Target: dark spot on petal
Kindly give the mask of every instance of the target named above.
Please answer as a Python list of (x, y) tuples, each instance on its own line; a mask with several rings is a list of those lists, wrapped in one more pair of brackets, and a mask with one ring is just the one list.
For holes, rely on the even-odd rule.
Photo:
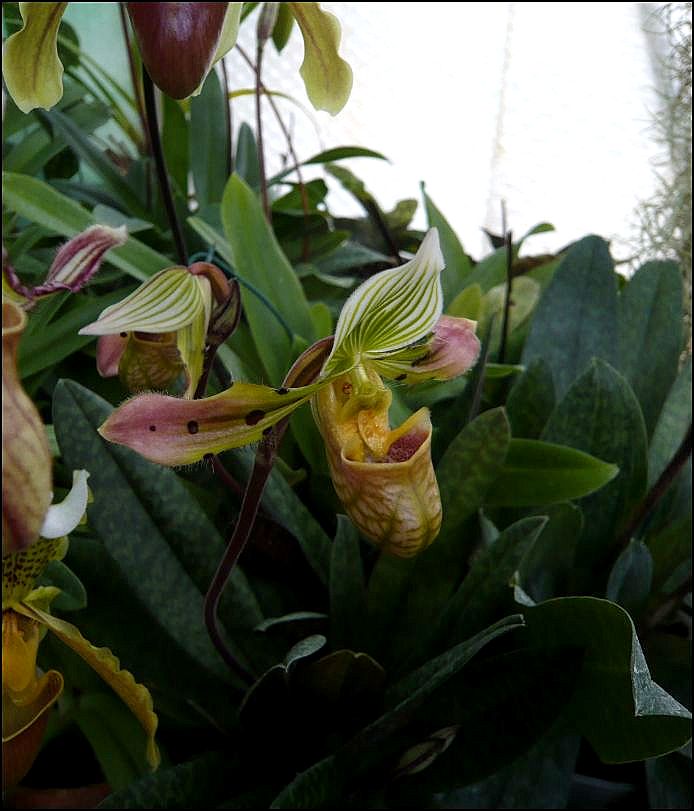
[(150, 431), (152, 432), (156, 431), (156, 426), (154, 425), (150, 425), (149, 428)]
[(250, 426), (256, 425), (265, 415), (265, 411), (258, 409), (253, 410), (246, 415), (245, 420), (246, 424)]
[(396, 381), (401, 381), (406, 379), (408, 374), (404, 373), (395, 378)]
[(120, 332), (120, 337), (122, 338), (126, 338), (127, 336), (127, 332)]
[(268, 426), (267, 428), (263, 429), (262, 434), (265, 436), (269, 435), (272, 432), (273, 426)]
[(416, 359), (412, 362), (412, 366), (417, 366), (424, 362), (429, 358), (431, 353), (429, 352), (428, 352)]
[(194, 420), (190, 420), (187, 424), (187, 429), (190, 434), (194, 434), (198, 433), (199, 429), (198, 422)]
[(282, 387), (275, 389), (276, 393), (280, 395), (288, 394), (289, 390), (289, 389), (285, 387)]

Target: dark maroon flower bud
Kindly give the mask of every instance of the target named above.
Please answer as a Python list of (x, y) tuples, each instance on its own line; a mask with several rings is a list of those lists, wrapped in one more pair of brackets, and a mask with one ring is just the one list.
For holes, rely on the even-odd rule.
[(137, 38), (143, 61), (152, 80), (163, 92), (175, 99), (185, 98), (194, 93), (209, 71), (219, 43), (228, 3), (184, 2), (132, 2), (126, 4)]

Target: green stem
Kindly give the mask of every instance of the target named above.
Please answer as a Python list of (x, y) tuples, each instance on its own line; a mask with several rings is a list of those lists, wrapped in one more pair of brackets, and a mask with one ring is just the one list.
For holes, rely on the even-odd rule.
[(158, 127), (154, 86), (146, 69), (143, 64), (142, 74), (145, 108), (151, 146), (161, 194), (174, 241), (179, 262), (184, 266), (188, 266), (187, 252), (181, 224), (177, 216)]
[(263, 209), (266, 218), (270, 223), (271, 219), (265, 163), (262, 121), (261, 98), (261, 74), (263, 47), (264, 43), (259, 40), (257, 50), (257, 54), (255, 70), (256, 127), (257, 133), (258, 158), (260, 181), (260, 190)]

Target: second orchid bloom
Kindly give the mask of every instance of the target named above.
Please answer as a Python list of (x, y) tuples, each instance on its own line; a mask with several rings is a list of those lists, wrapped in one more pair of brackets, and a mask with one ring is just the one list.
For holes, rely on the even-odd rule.
[[(313, 383), (296, 388), (275, 388), (238, 382), (219, 394), (200, 400), (181, 399), (160, 394), (143, 394), (118, 407), (99, 430), (106, 439), (133, 448), (148, 459), (169, 466), (189, 464), (206, 456), (257, 441), (274, 425), (308, 400), (325, 443), (333, 482), (347, 513), (363, 535), (388, 553), (404, 557), (416, 556), (434, 540), (441, 525), (441, 505), (430, 453), (432, 427), (427, 408), (420, 409), (397, 428), (390, 429), (388, 413), (392, 395), (382, 378), (413, 384), (428, 380), (447, 380), (466, 372), (476, 363), (480, 347), (473, 321), (442, 315), (441, 271), (445, 268), (436, 229), (430, 229), (415, 257), (404, 265), (372, 276), (351, 294), (341, 312), (330, 351)], [(305, 363), (315, 362), (318, 345), (304, 352)], [(107, 310), (96, 324), (104, 327), (112, 316)], [(146, 325), (134, 323), (127, 328), (154, 331)], [(125, 329), (123, 320), (116, 320), (113, 332)], [(88, 332), (101, 335), (96, 326)]]

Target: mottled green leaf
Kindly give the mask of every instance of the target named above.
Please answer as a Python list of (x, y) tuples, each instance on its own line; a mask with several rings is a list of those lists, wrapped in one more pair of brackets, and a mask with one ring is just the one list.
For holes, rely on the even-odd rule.
[(528, 506), (550, 504), (581, 498), (601, 488), (618, 474), (618, 468), (595, 457), (569, 447), (530, 439), (514, 439), (510, 443), (507, 456), (499, 475), (485, 498), (485, 504), (497, 506)]
[(679, 268), (673, 262), (649, 262), (639, 269), (622, 292), (619, 299), (619, 334), (620, 368), (640, 402), (648, 434), (652, 434), (664, 402), (677, 374), (679, 356), (682, 349), (682, 280)]
[(333, 647), (358, 649), (365, 634), (366, 612), (366, 593), (359, 541), (359, 535), (356, 529), (346, 516), (338, 515), (338, 523), (336, 536), (333, 542), (330, 566), (330, 619), (331, 627), (330, 640)]
[(653, 486), (669, 463), (677, 450), (691, 424), (692, 416), (692, 360), (690, 355), (685, 362), (677, 378), (670, 389), (653, 433), (649, 449), (649, 486)]
[(631, 619), (624, 609), (613, 603), (591, 597), (568, 597), (548, 601), (525, 610), (528, 642), (537, 649), (569, 643), (586, 649), (583, 666), (570, 709), (572, 718), (603, 761), (613, 763), (633, 761), (662, 755), (680, 748), (691, 736), (691, 714), (652, 680)]
[(531, 439), (539, 438), (556, 403), (551, 369), (545, 360), (537, 358), (530, 363), (525, 371), (515, 382), (509, 394), (506, 406), (513, 436)]
[(582, 567), (589, 567), (607, 556), (617, 540), (615, 535), (638, 501), (645, 494), (647, 471), (645, 426), (637, 400), (625, 379), (605, 362), (596, 360), (572, 386), (553, 412), (542, 435), (543, 440), (571, 446), (618, 466), (620, 472), (611, 482), (596, 493), (581, 500), (580, 504), (585, 520), (584, 529), (579, 544), (578, 558)]
[(653, 561), (648, 547), (643, 542), (632, 540), (622, 552), (615, 562), (609, 575), (606, 591), (607, 600), (618, 603), (635, 616), (644, 605), (649, 596), (653, 580)]
[(526, 365), (539, 356), (550, 365), (558, 398), (563, 396), (576, 378), (580, 376), (595, 356), (617, 366), (618, 356), (617, 289), (612, 262), (606, 241), (590, 235), (576, 243), (565, 256), (537, 306), (521, 360)]
[[(434, 227), (438, 228), (441, 244), (441, 249), (444, 257), (446, 269), (441, 278), (442, 282), (444, 301), (444, 308), (449, 306), (461, 292), (472, 269), (472, 265), (457, 236), (446, 219), (426, 193), (422, 186), (422, 192), (424, 199), (429, 227)], [(475, 319), (475, 315), (466, 317)]]

